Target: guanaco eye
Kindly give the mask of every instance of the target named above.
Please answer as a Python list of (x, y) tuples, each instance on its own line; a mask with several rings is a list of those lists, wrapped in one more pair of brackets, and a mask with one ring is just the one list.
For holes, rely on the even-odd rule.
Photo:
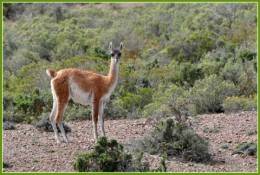
[(121, 57), (121, 53), (118, 53), (118, 56)]
[(113, 57), (116, 55), (113, 53), (110, 55)]

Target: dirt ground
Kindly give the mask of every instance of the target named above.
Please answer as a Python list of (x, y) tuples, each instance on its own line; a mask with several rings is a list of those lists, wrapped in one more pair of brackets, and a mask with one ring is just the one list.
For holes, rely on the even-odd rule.
[[(3, 130), (3, 161), (9, 165), (3, 171), (8, 172), (74, 172), (73, 165), (77, 158), (76, 153), (90, 152), (94, 146), (92, 122), (88, 120), (79, 122), (70, 122), (66, 124), (73, 130), (68, 136), (72, 143), (62, 143), (58, 144), (54, 139), (54, 134), (51, 132), (46, 132), (38, 131), (33, 125), (15, 124), (16, 130)], [(239, 154), (231, 155), (232, 152), (239, 143), (257, 142), (257, 134), (249, 134), (257, 130), (257, 111), (251, 112), (242, 112), (226, 114), (207, 114), (198, 116), (194, 118), (189, 118), (188, 120), (193, 128), (198, 134), (207, 138), (210, 144), (210, 148), (213, 160), (211, 162), (203, 163), (186, 162), (175, 157), (168, 157), (166, 163), (168, 172), (257, 172), (257, 156), (247, 156)], [(134, 120), (126, 119), (118, 120), (105, 120), (105, 129), (108, 139), (114, 138), (120, 143), (127, 147), (136, 140), (148, 135), (153, 128), (155, 121), (150, 121), (146, 119), (138, 119)], [(159, 166), (160, 156), (153, 156), (145, 154), (143, 161), (149, 161), (151, 167), (155, 168)], [(210, 128), (215, 128), (219, 132), (209, 133), (204, 133), (202, 129), (206, 126)]]

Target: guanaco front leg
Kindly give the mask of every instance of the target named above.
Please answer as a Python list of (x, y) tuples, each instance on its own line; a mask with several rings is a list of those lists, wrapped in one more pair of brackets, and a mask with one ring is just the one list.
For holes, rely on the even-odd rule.
[(97, 130), (98, 113), (99, 111), (99, 102), (93, 102), (92, 107), (92, 119), (93, 123), (94, 137), (95, 142), (97, 142), (98, 137)]
[(98, 119), (100, 124), (102, 135), (103, 136), (105, 136), (104, 125), (103, 110), (103, 102), (100, 102), (99, 105), (99, 110)]

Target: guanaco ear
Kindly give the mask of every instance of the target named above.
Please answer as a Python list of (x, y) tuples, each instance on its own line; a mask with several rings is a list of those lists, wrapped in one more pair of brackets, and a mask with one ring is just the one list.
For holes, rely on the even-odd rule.
[(120, 51), (121, 51), (123, 47), (123, 43), (121, 41), (120, 46)]
[(110, 42), (109, 47), (111, 53), (113, 53), (112, 42)]

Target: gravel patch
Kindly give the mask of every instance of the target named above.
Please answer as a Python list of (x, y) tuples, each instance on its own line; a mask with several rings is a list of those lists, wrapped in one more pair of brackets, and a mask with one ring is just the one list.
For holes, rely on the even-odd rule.
[[(92, 122), (88, 120), (79, 122), (68, 122), (67, 124), (73, 131), (67, 134), (72, 143), (56, 143), (53, 132), (45, 132), (37, 130), (33, 125), (15, 124), (16, 130), (3, 130), (3, 161), (9, 165), (2, 171), (9, 172), (74, 172), (73, 165), (77, 158), (78, 153), (93, 151), (94, 144)], [(198, 134), (207, 138), (210, 144), (211, 151), (213, 160), (206, 163), (197, 163), (184, 161), (175, 157), (168, 157), (166, 163), (168, 172), (257, 172), (257, 156), (247, 156), (239, 154), (232, 155), (233, 151), (239, 143), (244, 143), (257, 142), (257, 134), (247, 134), (257, 130), (257, 111), (251, 112), (242, 112), (226, 114), (207, 114), (187, 119), (189, 123)], [(131, 119), (122, 119), (118, 120), (105, 120), (105, 127), (106, 135), (109, 140), (113, 138), (125, 146), (127, 152), (131, 152), (127, 148), (136, 140), (140, 139), (149, 134), (155, 124), (151, 120), (143, 119), (129, 120)], [(143, 161), (149, 161), (152, 168), (157, 168), (161, 159), (158, 155), (152, 156), (145, 153)], [(218, 132), (203, 132), (204, 127), (212, 128), (216, 128)], [(98, 133), (101, 133), (98, 125)], [(59, 134), (60, 138), (64, 138)]]

